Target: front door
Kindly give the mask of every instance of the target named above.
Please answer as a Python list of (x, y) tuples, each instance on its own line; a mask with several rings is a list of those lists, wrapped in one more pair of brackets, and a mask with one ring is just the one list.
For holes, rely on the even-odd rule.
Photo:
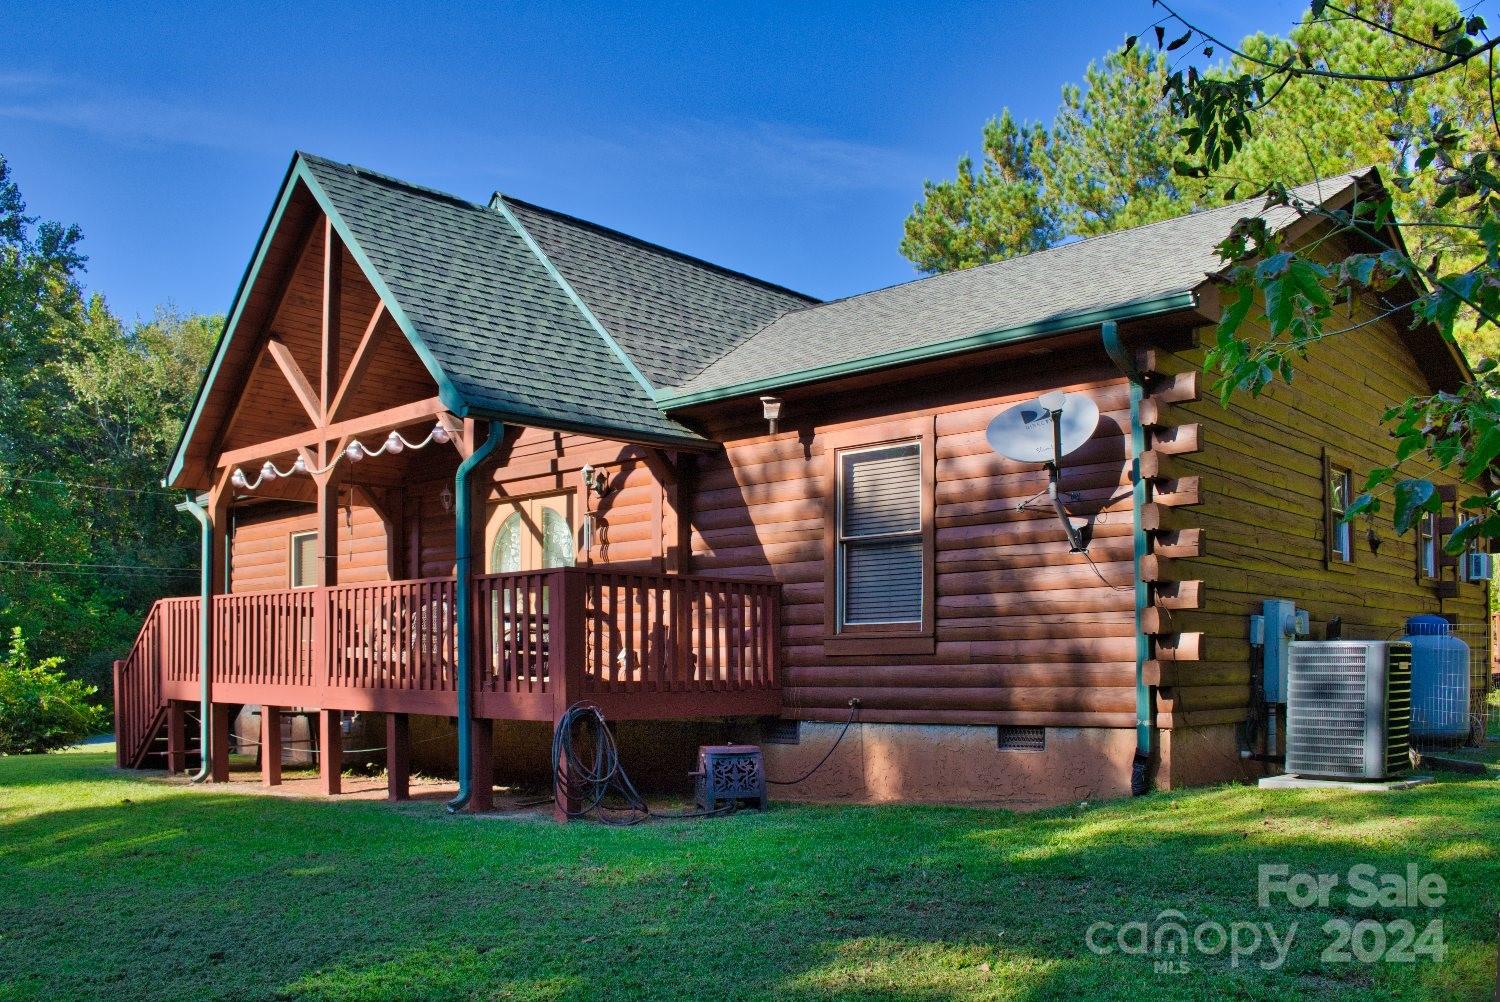
[(572, 566), (575, 562), (573, 530), (573, 491), (499, 503), (491, 511), (487, 527), (485, 573), (501, 573), (538, 570), (557, 566)]

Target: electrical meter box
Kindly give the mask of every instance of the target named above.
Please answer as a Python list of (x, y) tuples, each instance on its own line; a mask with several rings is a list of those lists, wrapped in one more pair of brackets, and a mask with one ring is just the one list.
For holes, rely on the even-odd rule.
[(1265, 599), (1261, 615), (1250, 617), (1250, 643), (1263, 648), (1263, 689), (1266, 702), (1278, 704), (1286, 702), (1291, 643), (1300, 636), (1310, 634), (1310, 619), (1307, 610), (1298, 610), (1291, 600)]

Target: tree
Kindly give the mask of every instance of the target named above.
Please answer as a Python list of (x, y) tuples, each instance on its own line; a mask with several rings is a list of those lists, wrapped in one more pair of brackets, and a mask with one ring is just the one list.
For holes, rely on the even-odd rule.
[(1174, 173), (1173, 162), (1185, 153), (1183, 141), (1174, 134), (1179, 125), (1160, 97), (1167, 78), (1167, 60), (1123, 47), (1087, 67), (1083, 86), (1066, 85), (1052, 127), (1017, 123), (1008, 110), (986, 124), (983, 136), (984, 165), (976, 174), (969, 156), (960, 159), (955, 180), (925, 183), (923, 199), (906, 219), (902, 253), (924, 272), (955, 270), (1044, 249), (1067, 237), (1090, 236), (1181, 214), (1202, 204), (1206, 185)]
[(917, 205), (907, 220), (900, 251), (924, 271), (956, 270), (1049, 247), (1061, 235), (1056, 211), (1043, 196), (1042, 170), (1047, 158), (1047, 137), (1040, 125), (1016, 123), (1008, 110), (985, 124), (983, 135), (983, 164), (977, 174), (970, 156), (960, 158), (955, 180), (925, 183), (923, 202)]
[[(1367, 7), (1316, 0), (1286, 46), (1234, 47), (1158, 0), (1172, 26), (1169, 50), (1200, 45), (1204, 60), (1227, 48), (1235, 60), (1225, 72), (1191, 63), (1172, 72), (1164, 89), (1174, 112), (1183, 118), (1191, 161), (1178, 166), (1184, 176), (1251, 186), (1273, 204), (1289, 204), (1325, 219), (1332, 233), (1356, 234), (1366, 247), (1330, 262), (1289, 246), (1258, 217), (1242, 218), (1220, 251), (1227, 263), (1225, 304), (1209, 363), (1218, 373), (1220, 394), (1259, 393), (1277, 378), (1288, 380), (1311, 344), (1340, 335), (1332, 304), (1356, 293), (1414, 291), (1389, 305), (1389, 313), (1410, 310), (1416, 324), (1431, 324), (1453, 340), (1465, 315), (1480, 333), (1500, 330), (1500, 178), (1493, 170), (1500, 130), (1495, 114), (1494, 49), (1483, 17), (1464, 15), (1451, 5), (1426, 2)], [(1373, 471), (1347, 517), (1377, 510), (1389, 499), (1397, 532), (1407, 532), (1425, 512), (1440, 511), (1441, 497), (1428, 478), (1401, 476), (1402, 462), (1421, 453), (1441, 469), (1455, 469), (1472, 489), (1460, 504), (1469, 514), (1444, 545), (1457, 553), (1477, 537), (1500, 537), (1500, 492), (1489, 483), (1500, 454), (1500, 370), (1492, 358), (1480, 358), (1458, 390), (1412, 398), (1385, 415), (1397, 440), (1396, 463)], [(1392, 107), (1388, 116), (1354, 121), (1367, 130), (1389, 127), (1403, 154), (1393, 165), (1392, 188), (1335, 211), (1290, 192), (1287, 165), (1268, 157), (1268, 178), (1247, 177), (1237, 170), (1246, 151), (1273, 141), (1278, 116), (1296, 123), (1295, 99), (1310, 86), (1344, 100), (1360, 94), (1383, 94)], [(1390, 226), (1423, 231), (1453, 253), (1421, 258), (1388, 234)], [(1154, 28), (1158, 47), (1170, 33), (1163, 22)], [(1454, 100), (1465, 93), (1480, 100)]]
[(65, 658), (71, 672), (100, 683), (107, 679), (109, 662), (128, 647), (143, 613), (156, 598), (189, 588), (195, 578), (196, 534), (192, 524), (173, 510), (178, 497), (161, 489), (157, 481), (171, 453), (220, 324), (218, 320), (163, 311), (151, 322), (124, 328), (100, 296), (85, 297), (80, 280), (84, 263), (79, 229), (28, 217), (21, 195), (0, 157), (0, 628), (20, 627), (30, 643), (50, 657)]

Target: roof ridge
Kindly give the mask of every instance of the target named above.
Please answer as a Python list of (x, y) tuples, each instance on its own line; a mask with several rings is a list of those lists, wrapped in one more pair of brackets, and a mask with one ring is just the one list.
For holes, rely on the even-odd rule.
[(337, 170), (348, 172), (361, 178), (393, 188), (451, 203), (459, 207), (487, 213), (486, 206), (446, 191), (422, 185), (353, 163), (338, 161), (302, 150), (297, 150), (297, 157)]
[(647, 399), (655, 403), (655, 389), (638, 367), (557, 267), (527, 228), (501, 199), (500, 204), (485, 211), (499, 215), (513, 228), (550, 276), (574, 305), (590, 327), (598, 333), (606, 345), (620, 361), (645, 392)]
[(822, 300), (782, 285), (637, 236), (587, 219), (521, 199), (497, 190), (492, 194), (491, 207), (498, 201), (524, 207), (613, 238), (699, 266), (727, 277), (743, 280), (773, 291), (795, 297), (810, 305), (820, 304)]

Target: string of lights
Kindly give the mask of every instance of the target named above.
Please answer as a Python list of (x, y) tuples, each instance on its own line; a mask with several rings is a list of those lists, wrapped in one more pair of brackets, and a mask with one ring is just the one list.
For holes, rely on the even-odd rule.
[(290, 468), (282, 470), (269, 460), (264, 462), (254, 480), (249, 479), (242, 468), (236, 468), (231, 475), (231, 483), (239, 489), (253, 491), (263, 483), (300, 474), (320, 475), (329, 471), (343, 458), (353, 463), (387, 454), (398, 454), (408, 449), (419, 450), (432, 443), (445, 444), (451, 440), (450, 432), (441, 422), (437, 422), (425, 438), (417, 442), (412, 442), (393, 429), (380, 446), (372, 450), (356, 439), (352, 441), (323, 467), (312, 467), (301, 454), (294, 461)]

